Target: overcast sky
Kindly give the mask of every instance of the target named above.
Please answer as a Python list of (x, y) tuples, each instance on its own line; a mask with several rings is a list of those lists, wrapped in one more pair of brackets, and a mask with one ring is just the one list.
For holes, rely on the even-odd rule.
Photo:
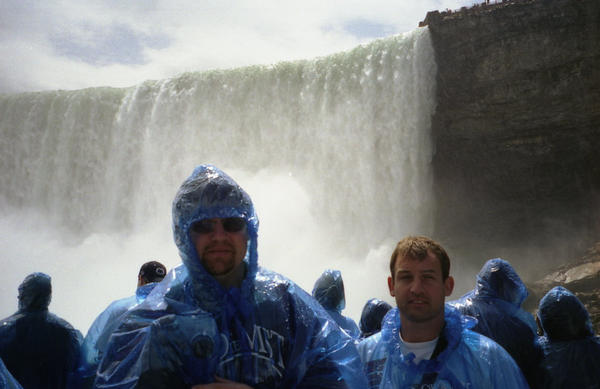
[(150, 79), (164, 79), (189, 71), (232, 68), (249, 65), (274, 63), (287, 60), (308, 59), (350, 49), (374, 39), (413, 30), (430, 10), (456, 9), (480, 2), (475, 0), (302, 0), (53, 0), (49, 1), (27, 0), (0, 0), (0, 93), (57, 89), (76, 89), (95, 86), (131, 86)]

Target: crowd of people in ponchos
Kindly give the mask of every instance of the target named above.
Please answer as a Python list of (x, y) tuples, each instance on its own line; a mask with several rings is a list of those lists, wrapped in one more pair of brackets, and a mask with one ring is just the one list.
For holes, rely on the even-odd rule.
[(169, 271), (155, 260), (141, 266), (135, 295), (111, 303), (95, 320), (85, 336), (63, 319), (49, 312), (52, 279), (44, 273), (29, 274), (18, 288), (18, 311), (0, 322), (0, 388), (50, 389), (56, 388), (405, 388), (600, 388), (600, 338), (594, 334), (588, 310), (572, 292), (558, 285), (541, 298), (535, 317), (520, 307), (529, 293), (511, 263), (498, 258), (487, 261), (477, 276), (475, 289), (454, 301), (444, 301), (455, 286), (449, 272), (449, 258), (440, 245), (427, 237), (406, 237), (399, 242), (390, 262), (389, 290), (396, 302), (396, 307), (376, 297), (365, 303), (358, 325), (344, 314), (345, 294), (341, 271), (327, 269), (316, 281), (311, 295), (285, 277), (257, 265), (258, 220), (250, 197), (230, 176), (212, 165), (202, 165), (182, 184), (173, 203), (173, 231), (183, 264)]

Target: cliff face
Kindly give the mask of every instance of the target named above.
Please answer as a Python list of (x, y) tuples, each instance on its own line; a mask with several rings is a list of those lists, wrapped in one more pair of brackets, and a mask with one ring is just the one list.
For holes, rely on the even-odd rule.
[(539, 279), (557, 265), (581, 255), (600, 238), (600, 0), (521, 0), (478, 6), (456, 12), (430, 12), (423, 23), (429, 25), (438, 63), (437, 107), (432, 128), (436, 153), (433, 160), (436, 200), (435, 235), (456, 255), (479, 266), (488, 258), (503, 257), (516, 265), (524, 279)]

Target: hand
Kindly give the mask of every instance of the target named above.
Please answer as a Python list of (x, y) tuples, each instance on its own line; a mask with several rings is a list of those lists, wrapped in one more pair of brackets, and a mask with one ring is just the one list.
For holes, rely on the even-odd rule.
[(232, 381), (219, 377), (215, 377), (215, 382), (210, 384), (198, 385), (193, 386), (191, 389), (252, 389), (250, 386)]

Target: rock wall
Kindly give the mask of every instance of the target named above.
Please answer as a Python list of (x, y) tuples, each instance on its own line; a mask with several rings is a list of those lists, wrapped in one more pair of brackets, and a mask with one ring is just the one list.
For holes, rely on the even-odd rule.
[(438, 105), (433, 120), (435, 155), (433, 161), (436, 203), (434, 236), (448, 247), (451, 252), (477, 268), (488, 258), (502, 257), (514, 264), (524, 279), (537, 280), (553, 268), (581, 255), (600, 238), (600, 0), (521, 0), (481, 5), (453, 12), (430, 12), (422, 23), (430, 28), (438, 65)]

